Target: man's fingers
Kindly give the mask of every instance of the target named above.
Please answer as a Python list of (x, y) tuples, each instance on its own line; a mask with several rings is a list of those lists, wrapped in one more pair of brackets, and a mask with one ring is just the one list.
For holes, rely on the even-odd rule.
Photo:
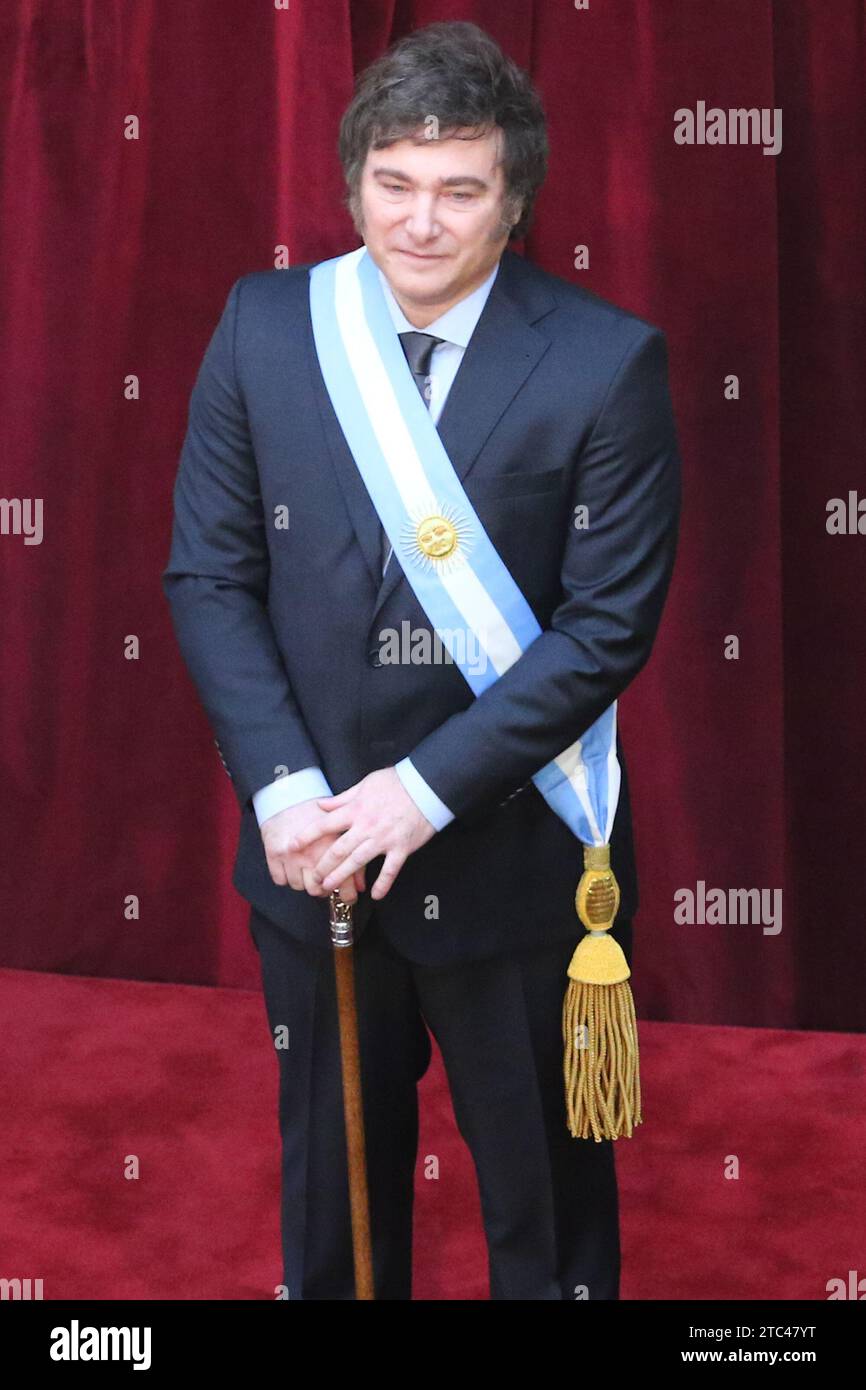
[(273, 882), (278, 886), (295, 886), (288, 880), (283, 859), (273, 855), (268, 857), (268, 867)]
[(354, 881), (356, 889), (359, 894), (364, 891), (366, 886), (365, 879), (365, 868), (362, 867), (354, 872)]
[(301, 871), (303, 888), (310, 896), (321, 897), (325, 896), (324, 891), (314, 877), (311, 869), (307, 867), (303, 867)]
[[(327, 877), (333, 879), (337, 869), (360, 842), (357, 833), (353, 833), (350, 825), (343, 834), (337, 837), (322, 853), (313, 866), (314, 873), (321, 883)], [(359, 866), (353, 864), (352, 869)]]
[[(362, 841), (344, 857), (338, 856), (338, 861), (333, 870), (327, 872), (321, 876), (322, 885), (328, 893), (346, 878), (353, 874), (355, 870), (361, 868), (371, 859), (376, 856), (375, 842), (369, 837)], [(326, 853), (333, 855), (339, 841)], [(319, 872), (318, 864), (315, 871)]]
[[(311, 896), (318, 898), (326, 898), (330, 895), (315, 878), (311, 869), (305, 867), (302, 871), (304, 890)], [(339, 885), (339, 895), (345, 903), (354, 904), (358, 896), (353, 877), (351, 876)]]
[(379, 900), (387, 894), (402, 866), (406, 861), (407, 856), (400, 851), (392, 850), (387, 853), (381, 870), (371, 890), (371, 897)]
[(301, 850), (307, 848), (324, 834), (322, 819), (316, 818), (292, 835), (287, 842), (287, 853), (296, 853)]
[(318, 807), (326, 809), (333, 809), (341, 807), (354, 797), (357, 792), (358, 784), (355, 784), (340, 793), (330, 797), (318, 798), (316, 799)]
[(305, 827), (297, 832), (289, 839), (287, 848), (289, 853), (294, 853), (307, 848), (324, 835), (341, 832), (347, 829), (351, 822), (344, 811), (326, 812), (322, 811), (313, 817)]

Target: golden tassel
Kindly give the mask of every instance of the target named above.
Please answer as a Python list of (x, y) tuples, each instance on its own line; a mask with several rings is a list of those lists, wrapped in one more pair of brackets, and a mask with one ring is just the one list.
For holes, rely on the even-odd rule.
[(632, 1128), (642, 1122), (637, 1029), (633, 998), (627, 981), (631, 973), (621, 946), (608, 933), (620, 904), (620, 888), (610, 867), (610, 845), (584, 847), (584, 870), (574, 898), (577, 912), (588, 933), (578, 944), (568, 969), (569, 983), (563, 1006), (564, 1073), (568, 1127), (573, 1137), (589, 1138), (590, 1128), (596, 1141), (632, 1136)]

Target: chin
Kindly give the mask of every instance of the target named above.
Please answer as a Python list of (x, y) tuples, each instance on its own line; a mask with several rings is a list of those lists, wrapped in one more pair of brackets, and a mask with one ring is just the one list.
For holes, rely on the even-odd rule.
[(448, 293), (451, 281), (445, 277), (434, 279), (422, 274), (411, 277), (398, 286), (417, 303), (437, 304)]

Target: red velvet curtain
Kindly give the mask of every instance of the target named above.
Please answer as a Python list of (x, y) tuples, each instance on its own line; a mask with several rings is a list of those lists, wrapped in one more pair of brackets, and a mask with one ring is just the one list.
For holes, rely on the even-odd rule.
[[(865, 536), (827, 533), (827, 501), (866, 488), (864, 473), (866, 46), (863, 0), (594, 0), (582, 11), (566, 1), (293, 0), (287, 10), (247, 0), (9, 0), (0, 14), (2, 104), (0, 437), (4, 499), (43, 503), (42, 537), (0, 534), (2, 574), (2, 956), (5, 966), (150, 979), (257, 985), (257, 961), (246, 933), (247, 909), (230, 884), (238, 809), (172, 635), (158, 577), (167, 559), (172, 488), (194, 374), (234, 278), (272, 265), (281, 245), (294, 263), (326, 257), (357, 245), (345, 208), (335, 135), (356, 72), (399, 35), (436, 19), (475, 19), (535, 76), (549, 115), (553, 159), (526, 255), (660, 325), (667, 332), (684, 467), (684, 514), (678, 567), (654, 657), (619, 703), (633, 790), (642, 903), (636, 925), (635, 990), (645, 1018), (853, 1030), (865, 1024), (863, 973)], [(773, 156), (754, 145), (676, 144), (673, 112), (698, 106), (782, 110), (783, 149)], [(676, 921), (677, 893), (711, 888), (782, 890), (782, 929)], [(589, 269), (573, 266), (578, 245), (589, 247)], [(726, 399), (725, 380), (739, 379), (739, 399)]]

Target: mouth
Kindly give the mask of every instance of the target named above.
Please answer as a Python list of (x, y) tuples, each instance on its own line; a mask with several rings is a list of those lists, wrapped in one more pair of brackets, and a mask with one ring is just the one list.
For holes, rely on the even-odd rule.
[(409, 251), (398, 249), (398, 253), (411, 259), (419, 262), (430, 261), (434, 261), (442, 258), (441, 255), (435, 255), (416, 253)]

